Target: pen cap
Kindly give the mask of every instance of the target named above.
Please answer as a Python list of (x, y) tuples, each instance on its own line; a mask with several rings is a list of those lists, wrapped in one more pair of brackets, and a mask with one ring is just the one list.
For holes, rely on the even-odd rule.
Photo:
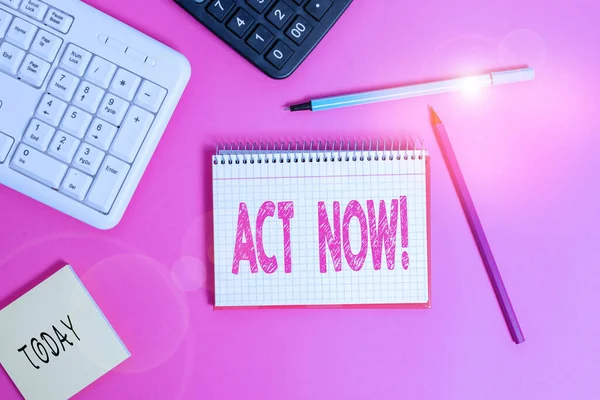
[(491, 73), (492, 81), (492, 85), (497, 85), (513, 83), (533, 80), (535, 75), (533, 68), (524, 68), (520, 69), (498, 72)]

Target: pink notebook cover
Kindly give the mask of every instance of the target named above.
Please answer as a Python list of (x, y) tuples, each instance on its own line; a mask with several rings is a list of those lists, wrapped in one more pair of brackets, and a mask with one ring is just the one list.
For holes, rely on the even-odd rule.
[(338, 150), (304, 151), (297, 149), (292, 151), (254, 150), (219, 151), (213, 158), (213, 183), (215, 258), (215, 309), (291, 307), (398, 308), (430, 308), (431, 295), (430, 252), (430, 190), (429, 157), (425, 150), (398, 150), (346, 151)]

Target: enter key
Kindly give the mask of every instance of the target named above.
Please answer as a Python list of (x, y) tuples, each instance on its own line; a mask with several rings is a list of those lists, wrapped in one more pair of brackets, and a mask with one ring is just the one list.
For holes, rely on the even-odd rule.
[(154, 115), (136, 106), (132, 106), (129, 110), (113, 144), (110, 150), (110, 153), (123, 160), (129, 163), (133, 162), (152, 124)]

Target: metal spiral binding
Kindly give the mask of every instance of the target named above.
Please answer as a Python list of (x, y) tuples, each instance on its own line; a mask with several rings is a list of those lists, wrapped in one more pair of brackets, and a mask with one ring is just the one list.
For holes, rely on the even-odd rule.
[(244, 164), (295, 163), (367, 161), (369, 162), (376, 161), (380, 162), (398, 160), (422, 160), (426, 155), (423, 139), (410, 138), (410, 140), (390, 139), (384, 139), (353, 141), (334, 141), (331, 144), (329, 140), (323, 141), (283, 142), (261, 142), (231, 143), (217, 144), (216, 153), (213, 159), (213, 164)]

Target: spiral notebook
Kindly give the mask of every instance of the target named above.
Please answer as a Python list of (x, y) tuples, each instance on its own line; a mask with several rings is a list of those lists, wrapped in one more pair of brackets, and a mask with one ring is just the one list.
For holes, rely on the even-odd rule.
[(401, 143), (376, 145), (352, 142), (337, 146), (314, 146), (308, 143), (267, 147), (252, 146), (218, 149), (213, 158), (214, 240), (215, 282), (215, 307), (325, 306), (430, 307), (429, 204), (429, 157), (427, 152), (418, 146), (409, 148)]

